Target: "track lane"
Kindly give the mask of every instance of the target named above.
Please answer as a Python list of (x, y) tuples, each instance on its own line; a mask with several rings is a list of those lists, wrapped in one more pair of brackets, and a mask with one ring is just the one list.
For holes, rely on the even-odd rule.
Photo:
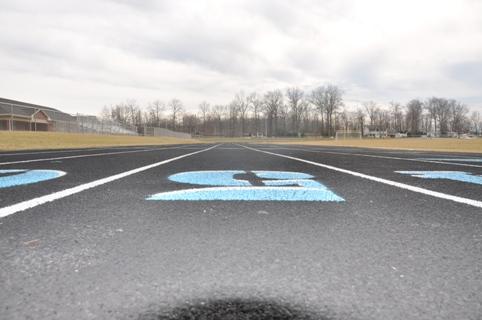
[(358, 172), (372, 176), (407, 184), (417, 187), (425, 188), (433, 191), (445, 193), (450, 195), (482, 201), (481, 185), (457, 181), (438, 179), (423, 179), (399, 173), (395, 171), (456, 171), (467, 172), (474, 175), (482, 175), (482, 168), (476, 167), (463, 167), (448, 163), (438, 163), (414, 161), (381, 157), (361, 157), (351, 153), (338, 153), (326, 152), (322, 149), (318, 150), (292, 148), (277, 148), (273, 149), (254, 146), (258, 149), (295, 157)]
[(22, 159), (8, 159), (5, 161), (0, 162), (0, 166), (27, 163), (44, 162), (60, 160), (65, 160), (83, 158), (97, 157), (117, 155), (150, 152), (167, 149), (173, 149), (182, 148), (185, 146), (179, 145), (177, 146), (160, 146), (162, 147), (129, 148), (119, 151), (99, 152), (99, 150), (93, 150), (96, 152), (91, 152), (87, 153), (78, 151), (81, 154), (73, 154), (66, 155), (58, 154), (54, 156), (52, 154), (48, 157), (42, 157), (38, 158), (31, 154), (28, 160), (22, 157)]
[(319, 149), (321, 148), (310, 148), (306, 146), (293, 148), (293, 147), (280, 146), (276, 147), (264, 147), (261, 145), (257, 145), (257, 149), (272, 150), (305, 151), (305, 152), (337, 155), (359, 157), (363, 157), (380, 159), (409, 161), (416, 162), (448, 165), (471, 168), (482, 168), (482, 165), (478, 164), (482, 162), (482, 154), (478, 156), (474, 155), (461, 155), (457, 156), (453, 155), (447, 155), (435, 153), (429, 153), (419, 152), (415, 153), (408, 151), (403, 153), (399, 152), (394, 153), (398, 156), (393, 156), (394, 152), (383, 153), (381, 152), (366, 152), (360, 153), (360, 150), (351, 150), (351, 152), (346, 152), (334, 151), (329, 148)]
[[(0, 254), (7, 259), (0, 261), (0, 275), (7, 280), (6, 290), (0, 293), (0, 304), (8, 317), (14, 319), (34, 313), (45, 318), (133, 318), (152, 306), (173, 305), (190, 299), (229, 296), (274, 298), (297, 302), (335, 315), (334, 319), (476, 319), (480, 306), (480, 288), (475, 280), (479, 274), (481, 217), (477, 209), (463, 208), (457, 203), (444, 203), (427, 196), (415, 196), (410, 192), (394, 192), (391, 187), (294, 161), (245, 150), (216, 149), (125, 178), (118, 183), (103, 186), (28, 211), (24, 214), (5, 218), (0, 226)], [(161, 191), (180, 190), (190, 186), (172, 182), (166, 178), (171, 174), (195, 170), (233, 170), (288, 170), (308, 173), (345, 199), (345, 203), (265, 202), (164, 202), (143, 200), (148, 196)], [(39, 238), (39, 242), (33, 249), (26, 243)]]
[[(125, 171), (132, 170), (138, 167), (147, 165), (163, 160), (201, 149), (183, 149), (184, 146), (177, 146), (154, 149), (148, 149), (148, 152), (139, 152), (137, 149), (127, 153), (118, 153), (100, 156), (72, 158), (28, 163), (19, 163), (1, 166), (0, 169), (24, 169), (22, 170), (42, 169), (59, 170), (67, 173), (66, 175), (59, 178), (38, 183), (5, 188), (0, 188), (0, 207), (4, 207), (12, 205), (16, 203), (73, 187)], [(203, 145), (204, 149), (210, 145)]]
[(52, 153), (57, 154), (64, 154), (89, 151), (100, 151), (113, 150), (136, 149), (134, 148), (142, 149), (147, 147), (145, 146), (122, 146), (118, 147), (104, 147), (82, 148), (56, 149), (25, 150), (13, 151), (0, 151), (0, 157), (20, 156), (24, 156), (50, 154)]

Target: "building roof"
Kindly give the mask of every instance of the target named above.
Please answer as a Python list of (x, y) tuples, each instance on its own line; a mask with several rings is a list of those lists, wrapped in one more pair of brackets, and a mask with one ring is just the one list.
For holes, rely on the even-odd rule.
[(30, 118), (33, 114), (39, 110), (42, 110), (51, 120), (62, 121), (75, 121), (75, 117), (54, 108), (33, 104), (4, 98), (0, 98), (0, 115), (8, 114), (9, 116), (13, 111), (13, 115), (21, 117)]

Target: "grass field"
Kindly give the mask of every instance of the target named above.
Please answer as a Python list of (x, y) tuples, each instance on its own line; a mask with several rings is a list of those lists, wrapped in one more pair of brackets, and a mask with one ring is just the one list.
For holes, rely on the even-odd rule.
[(204, 138), (199, 141), (215, 143), (221, 142), (244, 143), (266, 143), (294, 145), (329, 146), (339, 146), (365, 148), (382, 148), (387, 149), (410, 150), (440, 151), (447, 152), (455, 152), (482, 153), (482, 138), (465, 139), (449, 138), (408, 138), (396, 139), (392, 138), (380, 139), (351, 139), (341, 140), (313, 138)]
[(387, 138), (389, 139), (362, 139), (338, 140), (303, 141), (303, 144), (309, 145), (332, 146), (360, 147), (367, 148), (401, 149), (414, 150), (436, 151), (455, 152), (482, 153), (482, 139), (467, 139), (445, 138), (416, 138), (394, 139)]
[(151, 137), (133, 136), (111, 135), (80, 134), (53, 132), (18, 132), (0, 132), (0, 150), (6, 151), (7, 150), (46, 149), (80, 148), (97, 147), (120, 146), (147, 145), (162, 145), (167, 144), (196, 143), (199, 141), (192, 139), (183, 139), (167, 137)]
[(482, 153), (482, 138), (469, 139), (437, 138), (430, 139), (426, 138), (384, 139), (352, 139), (342, 140), (311, 138), (215, 138), (183, 139), (167, 137), (154, 137), (107, 135), (81, 134), (50, 132), (0, 132), (0, 150), (53, 149), (122, 146), (147, 145), (161, 145), (186, 143), (190, 144), (197, 143), (262, 143), (321, 146), (338, 146), (368, 148), (380, 148), (406, 150), (419, 150), (453, 152)]

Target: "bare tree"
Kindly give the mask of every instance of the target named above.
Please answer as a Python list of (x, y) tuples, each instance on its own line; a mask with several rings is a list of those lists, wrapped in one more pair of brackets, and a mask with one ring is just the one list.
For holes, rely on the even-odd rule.
[(251, 109), (253, 113), (254, 120), (254, 124), (256, 135), (257, 137), (259, 134), (259, 130), (260, 126), (259, 121), (259, 114), (261, 113), (263, 106), (263, 102), (261, 97), (255, 92), (254, 92), (249, 95), (248, 100), (249, 104), (251, 105)]
[[(421, 123), (422, 132), (429, 133), (432, 131), (432, 119), (430, 113), (426, 112), (422, 112), (422, 116), (421, 120), (422, 124)], [(424, 107), (423, 111), (426, 111), (425, 105), (424, 103)]]
[(264, 101), (265, 111), (267, 118), (267, 136), (277, 136), (277, 131), (278, 111), (280, 107), (283, 103), (283, 93), (279, 90), (275, 90), (273, 91), (268, 91), (264, 96)]
[(449, 100), (449, 107), (450, 105), (452, 115), (451, 116), (451, 123), (452, 131), (457, 132), (455, 133), (460, 134), (468, 130), (468, 120), (467, 118), (468, 110), (466, 106), (454, 100)]
[(206, 133), (207, 117), (208, 113), (209, 115), (210, 105), (205, 101), (204, 101), (200, 103), (198, 107), (201, 114), (202, 119), (203, 123), (203, 135), (207, 134)]
[(480, 113), (477, 111), (473, 111), (470, 117), (472, 132), (474, 132), (476, 136), (480, 136), (482, 127), (482, 122)]
[(363, 138), (364, 134), (365, 118), (365, 114), (362, 108), (358, 108), (356, 112), (356, 113), (355, 117), (358, 124), (359, 130), (361, 131), (361, 135)]
[(310, 102), (316, 106), (322, 116), (322, 122), (323, 120), (323, 111), (325, 114), (326, 118), (326, 124), (327, 132), (328, 136), (332, 136), (334, 132), (333, 120), (333, 116), (337, 114), (338, 109), (343, 105), (343, 92), (338, 86), (334, 85), (326, 85), (328, 86), (319, 87), (313, 90), (309, 98)]
[(125, 107), (127, 112), (128, 124), (136, 126), (140, 126), (142, 123), (141, 111), (140, 108), (137, 103), (134, 99), (128, 99), (125, 103)]
[(151, 102), (148, 107), (148, 122), (152, 125), (154, 125), (161, 128), (162, 114), (165, 109), (165, 104), (159, 100), (154, 100), (156, 101)]
[(436, 113), (439, 124), (440, 130), (441, 135), (445, 135), (448, 133), (449, 129), (450, 106), (448, 100), (443, 98), (435, 98), (436, 104)]
[(313, 89), (308, 98), (308, 99), (315, 107), (320, 115), (321, 120), (320, 135), (324, 136), (324, 123), (325, 103), (325, 99), (324, 94), (325, 90), (324, 87), (318, 87), (314, 89)]
[(325, 88), (325, 94), (324, 92), (325, 100), (325, 108), (327, 125), (328, 131), (328, 135), (331, 136), (333, 135), (332, 117), (343, 104), (342, 97), (343, 93), (341, 89), (334, 85), (327, 85)]
[(113, 106), (112, 105), (110, 110), (111, 114), (110, 118), (114, 121), (124, 125), (128, 124), (128, 119), (127, 110), (123, 103), (121, 103)]
[(301, 113), (302, 117), (301, 122), (301, 129), (302, 133), (311, 132), (315, 132), (315, 134), (318, 130), (318, 113), (316, 109), (312, 107), (308, 100), (304, 99), (303, 99), (301, 103), (302, 103), (302, 108), (301, 106), (302, 111)]
[(390, 127), (391, 129), (397, 132), (402, 132), (403, 122), (403, 113), (401, 104), (397, 102), (390, 102), (391, 118), (391, 122)]
[(342, 127), (345, 132), (349, 131), (350, 123), (350, 116), (348, 110), (345, 108), (343, 108), (339, 114), (338, 118), (341, 123)]
[(111, 117), (111, 111), (109, 107), (108, 106), (104, 106), (100, 114), (100, 118), (103, 120), (112, 120)]
[(278, 106), (277, 114), (276, 127), (276, 135), (286, 135), (288, 134), (289, 126), (288, 121), (289, 123), (289, 109), (288, 105), (283, 102)]
[[(120, 103), (110, 107), (110, 119), (123, 125), (128, 126), (141, 126), (143, 123), (142, 112), (141, 108), (137, 105), (136, 100), (130, 99), (125, 102)], [(104, 110), (104, 116), (107, 116), (107, 110)]]
[(449, 120), (451, 113), (449, 101), (447, 99), (443, 98), (431, 97), (426, 103), (426, 108), (433, 117), (434, 121), (435, 129), (435, 133), (437, 133), (437, 123), (438, 125), (438, 132), (443, 135), (447, 134), (449, 130)]
[(389, 127), (390, 129), (391, 119), (391, 115), (389, 110), (382, 108), (381, 108), (379, 113), (378, 114), (377, 123), (377, 127), (378, 127), (383, 131), (388, 131)]
[(212, 109), (212, 117), (214, 121), (214, 134), (217, 135), (223, 135), (223, 129), (222, 118), (224, 111), (225, 107), (222, 105), (215, 105)]
[(248, 99), (245, 95), (243, 91), (242, 91), (235, 95), (235, 97), (234, 102), (237, 108), (241, 122), (241, 136), (244, 136), (245, 132), (245, 121), (247, 113), (248, 112), (250, 108), (250, 104)]
[(412, 134), (416, 134), (420, 132), (422, 116), (423, 109), (423, 105), (421, 101), (417, 99), (410, 100), (406, 107), (407, 111), (406, 112), (406, 124), (408, 131)]
[(380, 109), (378, 105), (373, 101), (370, 101), (363, 103), (363, 105), (370, 122), (370, 126), (375, 126), (378, 115), (378, 114), (380, 111)]
[(227, 107), (228, 112), (229, 116), (229, 120), (230, 136), (234, 137), (236, 134), (236, 128), (237, 120), (239, 112), (239, 107), (236, 102), (237, 101), (232, 101)]
[(301, 136), (300, 128), (300, 124), (303, 116), (307, 108), (307, 104), (303, 100), (304, 92), (300, 89), (296, 87), (291, 87), (293, 88), (288, 88), (286, 94), (292, 118), (293, 124), (293, 128), (297, 135)]
[(234, 98), (231, 104), (211, 107), (206, 101), (199, 104), (197, 113), (184, 113), (181, 101), (175, 98), (165, 105), (157, 99), (142, 109), (133, 99), (113, 105), (104, 107), (100, 116), (104, 119), (114, 120), (122, 125), (131, 126), (153, 125), (158, 126), (164, 121), (172, 128), (187, 132), (231, 136), (243, 136), (249, 132), (257, 135), (264, 130), (268, 136), (280, 136), (288, 134), (312, 134), (333, 135), (337, 129), (364, 131), (365, 124), (369, 124), (372, 130), (388, 130), (392, 132), (409, 131), (412, 135), (424, 132), (434, 132), (445, 135), (455, 131), (459, 134), (469, 132), (479, 135), (482, 130), (482, 123), (480, 113), (474, 111), (469, 118), (469, 108), (457, 100), (433, 97), (422, 104), (418, 99), (411, 100), (404, 108), (397, 102), (392, 102), (387, 106), (379, 105), (372, 101), (365, 103), (355, 111), (343, 105), (342, 92), (338, 87), (331, 85), (316, 88), (308, 94), (296, 87), (286, 89), (286, 102), (282, 91), (274, 90), (261, 95), (255, 92), (246, 97), (241, 90)]
[(437, 111), (438, 99), (434, 97), (428, 99), (424, 104), (425, 109), (427, 110), (431, 120), (433, 121), (433, 126), (432, 128), (432, 123), (430, 123), (430, 129), (436, 136), (438, 127), (437, 126)]
[(196, 134), (197, 132), (198, 123), (198, 119), (196, 115), (188, 114), (184, 114), (182, 120), (182, 131), (192, 134)]
[(184, 110), (182, 102), (178, 99), (174, 98), (168, 104), (168, 108), (170, 112), (172, 124), (173, 131), (174, 130), (176, 129), (177, 118), (178, 119), (180, 112), (181, 114)]

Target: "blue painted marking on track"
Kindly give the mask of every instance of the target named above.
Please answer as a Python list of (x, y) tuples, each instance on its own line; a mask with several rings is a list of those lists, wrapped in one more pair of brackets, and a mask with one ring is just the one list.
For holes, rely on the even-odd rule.
[(398, 173), (410, 175), (413, 177), (428, 179), (443, 179), (463, 182), (475, 184), (482, 185), (482, 176), (472, 174), (467, 172), (459, 171), (395, 171)]
[(242, 174), (247, 172), (240, 170), (230, 170), (228, 171), (197, 171), (185, 172), (176, 174), (169, 176), (169, 180), (181, 183), (200, 185), (215, 186), (248, 186), (252, 185), (247, 181), (243, 180), (236, 180), (233, 176), (237, 174)]
[(326, 201), (341, 202), (345, 200), (327, 189), (299, 187), (219, 187), (181, 190), (161, 193), (150, 196), (146, 200), (163, 200), (206, 201), (218, 200), (223, 201)]
[(175, 200), (194, 201), (208, 200), (237, 201), (326, 201), (341, 202), (345, 200), (320, 183), (312, 179), (314, 177), (308, 174), (296, 172), (278, 171), (252, 171), (258, 178), (262, 179), (264, 186), (253, 186), (248, 180), (240, 180), (233, 178), (237, 174), (244, 174), (248, 172), (241, 170), (227, 170), (225, 171), (195, 171), (179, 173), (169, 176), (169, 180), (181, 183), (209, 186), (218, 186), (216, 187), (189, 189), (158, 193), (146, 198), (146, 200), (158, 200), (171, 201)]
[[(29, 170), (9, 169), (4, 170), (0, 170), (0, 174), (4, 174), (5, 175), (0, 177), (0, 188), (4, 188), (23, 185), (30, 184), (53, 179), (58, 178), (66, 174), (65, 172), (57, 170)], [(10, 174), (6, 176), (5, 174)]]
[(280, 179), (284, 180), (288, 179), (292, 180), (293, 179), (309, 179), (313, 178), (313, 176), (305, 173), (296, 172), (282, 171), (259, 171), (255, 170), (257, 171), (251, 171), (259, 177), (259, 178), (270, 179)]
[(308, 188), (312, 188), (327, 189), (324, 185), (314, 180), (306, 179), (294, 179), (292, 180), (262, 180), (263, 183), (267, 186), (296, 186)]

